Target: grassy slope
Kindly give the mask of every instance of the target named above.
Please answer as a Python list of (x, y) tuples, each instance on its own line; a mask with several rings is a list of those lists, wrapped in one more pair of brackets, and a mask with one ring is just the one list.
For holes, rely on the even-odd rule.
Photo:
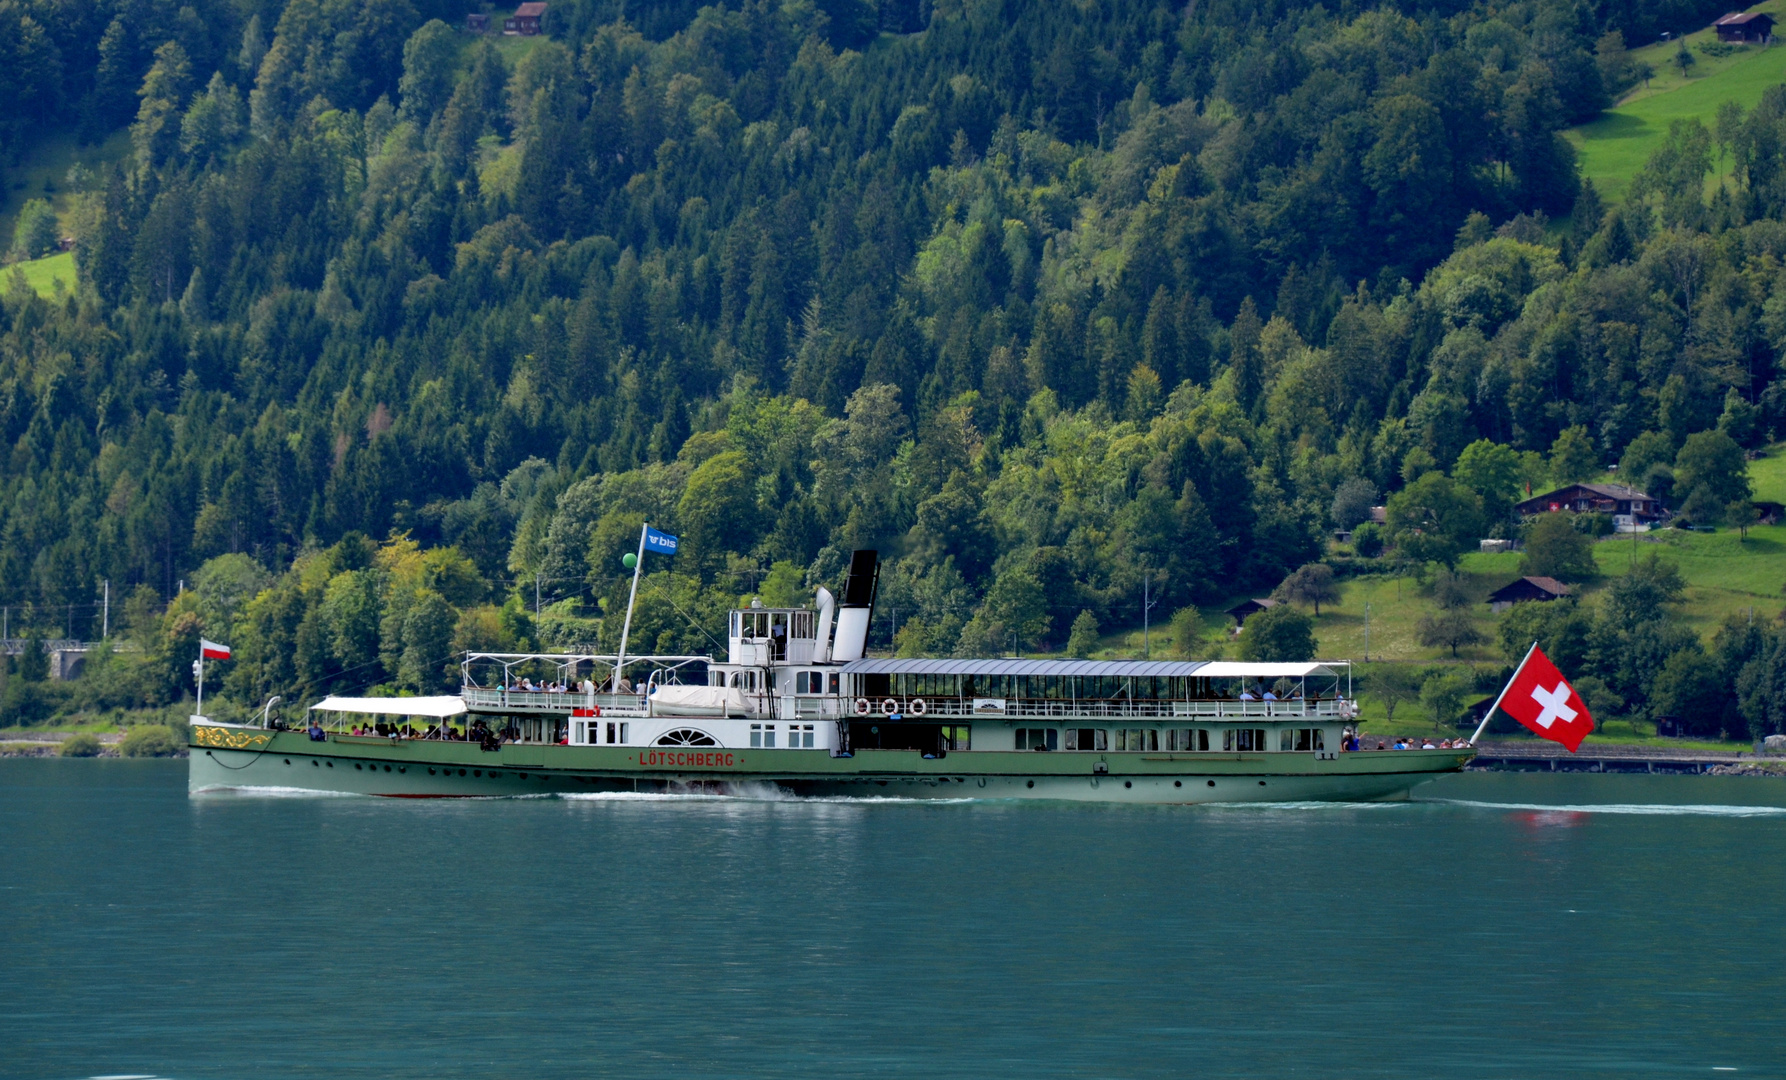
[(14, 269), (23, 270), (28, 285), (41, 296), (50, 297), (55, 296), (55, 285), (59, 280), (68, 291), (72, 292), (77, 284), (73, 252), (64, 252), (56, 255), (17, 264), (12, 267), (5, 268), (5, 277), (0, 279), (0, 292), (6, 288)]
[(1786, 504), (1786, 447), (1775, 447), (1768, 450), (1768, 456), (1749, 463), (1749, 473), (1753, 489), (1753, 498), (1758, 501), (1771, 501)]
[(18, 167), (0, 171), (0, 238), (0, 250), (10, 246), (17, 215), (26, 200), (33, 198), (47, 198), (60, 216), (70, 211), (70, 194), (66, 187), (66, 175), (77, 160), (96, 172), (103, 163), (124, 159), (131, 151), (128, 131), (120, 128), (99, 145), (81, 146), (72, 132), (50, 135), (37, 145)]
[[(1768, 87), (1786, 82), (1786, 47), (1745, 47), (1729, 57), (1713, 58), (1697, 51), (1697, 47), (1716, 38), (1709, 26), (1686, 37), (1696, 61), (1684, 78), (1672, 61), (1679, 47), (1676, 41), (1660, 42), (1632, 51), (1632, 55), (1649, 63), (1657, 71), (1647, 87), (1638, 87), (1608, 113), (1567, 133), (1579, 151), (1582, 176), (1592, 179), (1604, 199), (1614, 203), (1621, 199), (1629, 181), (1662, 141), (1672, 120), (1696, 117), (1712, 128), (1718, 104), (1731, 99), (1750, 109)], [(1768, 13), (1786, 24), (1786, 0), (1767, 0), (1748, 9)]]
[[(1752, 611), (1757, 619), (1775, 619), (1786, 606), (1786, 525), (1752, 528), (1746, 540), (1732, 530), (1706, 534), (1665, 531), (1644, 535), (1605, 538), (1593, 549), (1603, 577), (1582, 587), (1582, 595), (1592, 597), (1637, 559), (1654, 550), (1676, 565), (1689, 587), (1675, 617), (1709, 642), (1726, 616)], [(1348, 578), (1341, 583), (1341, 601), (1324, 607), (1315, 621), (1320, 656), (1366, 661), (1427, 665), (1453, 662), (1448, 650), (1419, 645), (1415, 628), (1421, 616), (1436, 610), (1429, 594), (1415, 579), (1384, 574)], [(1473, 553), (1463, 556), (1459, 568), (1476, 603), (1469, 611), (1488, 643), (1460, 650), (1457, 663), (1498, 668), (1507, 663), (1496, 638), (1499, 620), (1484, 601), (1487, 595), (1519, 574), (1519, 553)], [(1433, 727), (1417, 703), (1403, 706), (1394, 722), (1387, 721), (1381, 704), (1366, 693), (1361, 700), (1365, 725), (1372, 733), (1425, 733)], [(1221, 610), (1239, 600), (1239, 596), (1201, 610), (1201, 634), (1190, 655), (1213, 659), (1226, 643), (1225, 655), (1232, 657), (1231, 621)], [(1786, 448), (1778, 448), (1750, 465), (1756, 499), (1786, 502)], [(1104, 635), (1095, 658), (1141, 657), (1143, 631), (1133, 626)], [(1625, 721), (1612, 721), (1598, 741), (1651, 742), (1676, 747), (1701, 744), (1659, 739)], [(1162, 621), (1151, 628), (1152, 655), (1159, 659), (1179, 656), (1165, 613), (1157, 613)]]

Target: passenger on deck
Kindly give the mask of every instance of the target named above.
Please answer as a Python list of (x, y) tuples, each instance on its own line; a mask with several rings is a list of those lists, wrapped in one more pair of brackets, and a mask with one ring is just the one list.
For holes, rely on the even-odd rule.
[(1388, 749), (1383, 741), (1379, 741), (1375, 749), (1378, 751), (1382, 751)]
[(1257, 700), (1251, 692), (1250, 690), (1243, 690), (1239, 698), (1242, 701), (1253, 701)]
[(309, 738), (313, 741), (321, 742), (326, 740), (326, 735), (317, 720), (313, 716), (308, 731)]
[(1428, 750), (1437, 748), (1430, 738), (1423, 739), (1420, 749)]
[(1267, 701), (1275, 701), (1279, 700), (1277, 696), (1272, 690), (1268, 689), (1264, 692), (1262, 700)]

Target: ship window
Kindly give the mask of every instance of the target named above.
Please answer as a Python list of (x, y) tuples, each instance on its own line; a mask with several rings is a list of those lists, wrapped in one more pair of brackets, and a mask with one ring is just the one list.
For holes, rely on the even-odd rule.
[(689, 728), (679, 728), (663, 733), (654, 743), (658, 746), (718, 746), (717, 741), (710, 735), (697, 729)]
[(1120, 751), (1159, 751), (1158, 731), (1153, 729), (1116, 729), (1113, 749)]
[(1324, 750), (1324, 741), (1323, 730), (1319, 728), (1305, 728), (1301, 729), (1283, 729), (1280, 742), (1281, 749), (1285, 751), (1309, 752)]
[(943, 748), (949, 751), (963, 751), (971, 749), (970, 726), (966, 725), (958, 726), (945, 726), (941, 729)]
[(1190, 729), (1174, 729), (1168, 732), (1168, 751), (1207, 751), (1209, 747), (1208, 731), (1204, 729)]
[(840, 681), (840, 676), (834, 672), (828, 675), (827, 685), (829, 694), (835, 695), (839, 693)]
[(772, 748), (776, 747), (776, 739), (775, 724), (752, 724), (750, 730), (750, 747)]
[(803, 725), (789, 725), (787, 744), (789, 748), (812, 748), (814, 744), (814, 725), (809, 724)]
[(1241, 728), (1243, 729), (1225, 729), (1223, 739), (1223, 751), (1240, 751), (1247, 752), (1266, 749), (1265, 729)]
[[(801, 694), (825, 694), (826, 673), (817, 671), (803, 672), (796, 673), (796, 693)], [(830, 677), (831, 693), (836, 693), (837, 676), (833, 673)]]
[(1058, 750), (1058, 729), (1050, 728), (1017, 728), (1015, 732), (1015, 748), (1019, 750)]
[(1084, 729), (1067, 729), (1065, 735), (1065, 749), (1079, 751), (1106, 750), (1108, 733), (1106, 729), (1082, 728)]

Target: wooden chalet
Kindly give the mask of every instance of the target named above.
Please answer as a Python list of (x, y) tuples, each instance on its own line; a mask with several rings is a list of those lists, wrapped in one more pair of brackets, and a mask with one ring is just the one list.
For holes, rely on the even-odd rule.
[(1235, 618), (1237, 627), (1243, 625), (1246, 618), (1255, 613), (1277, 606), (1279, 601), (1268, 598), (1247, 599), (1225, 612)]
[(1623, 485), (1578, 483), (1527, 499), (1515, 505), (1517, 511), (1523, 518), (1549, 512), (1567, 511), (1577, 513), (1597, 512), (1612, 515), (1620, 526), (1646, 526), (1662, 519), (1667, 514), (1661, 502), (1645, 493)]
[(1770, 43), (1775, 20), (1769, 15), (1759, 12), (1733, 12), (1723, 16), (1713, 24), (1720, 42), (1765, 44)]
[(514, 15), (504, 20), (504, 35), (537, 36), (542, 32), (542, 21), (548, 4), (534, 0), (519, 5), (516, 9)]
[(1553, 578), (1541, 576), (1523, 576), (1490, 594), (1488, 601), (1496, 612), (1504, 611), (1515, 603), (1525, 601), (1547, 602), (1571, 595), (1569, 587)]
[(466, 16), (466, 31), (474, 34), (485, 34), (489, 31), (490, 15), (483, 13), (471, 13)]

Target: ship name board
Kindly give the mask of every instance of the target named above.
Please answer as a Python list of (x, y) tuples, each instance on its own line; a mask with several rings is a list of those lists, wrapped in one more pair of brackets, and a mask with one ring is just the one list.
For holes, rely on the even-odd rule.
[(734, 766), (734, 753), (719, 751), (667, 751), (651, 750), (640, 753), (638, 760), (640, 766), (686, 767), (702, 767), (707, 768), (730, 767)]

